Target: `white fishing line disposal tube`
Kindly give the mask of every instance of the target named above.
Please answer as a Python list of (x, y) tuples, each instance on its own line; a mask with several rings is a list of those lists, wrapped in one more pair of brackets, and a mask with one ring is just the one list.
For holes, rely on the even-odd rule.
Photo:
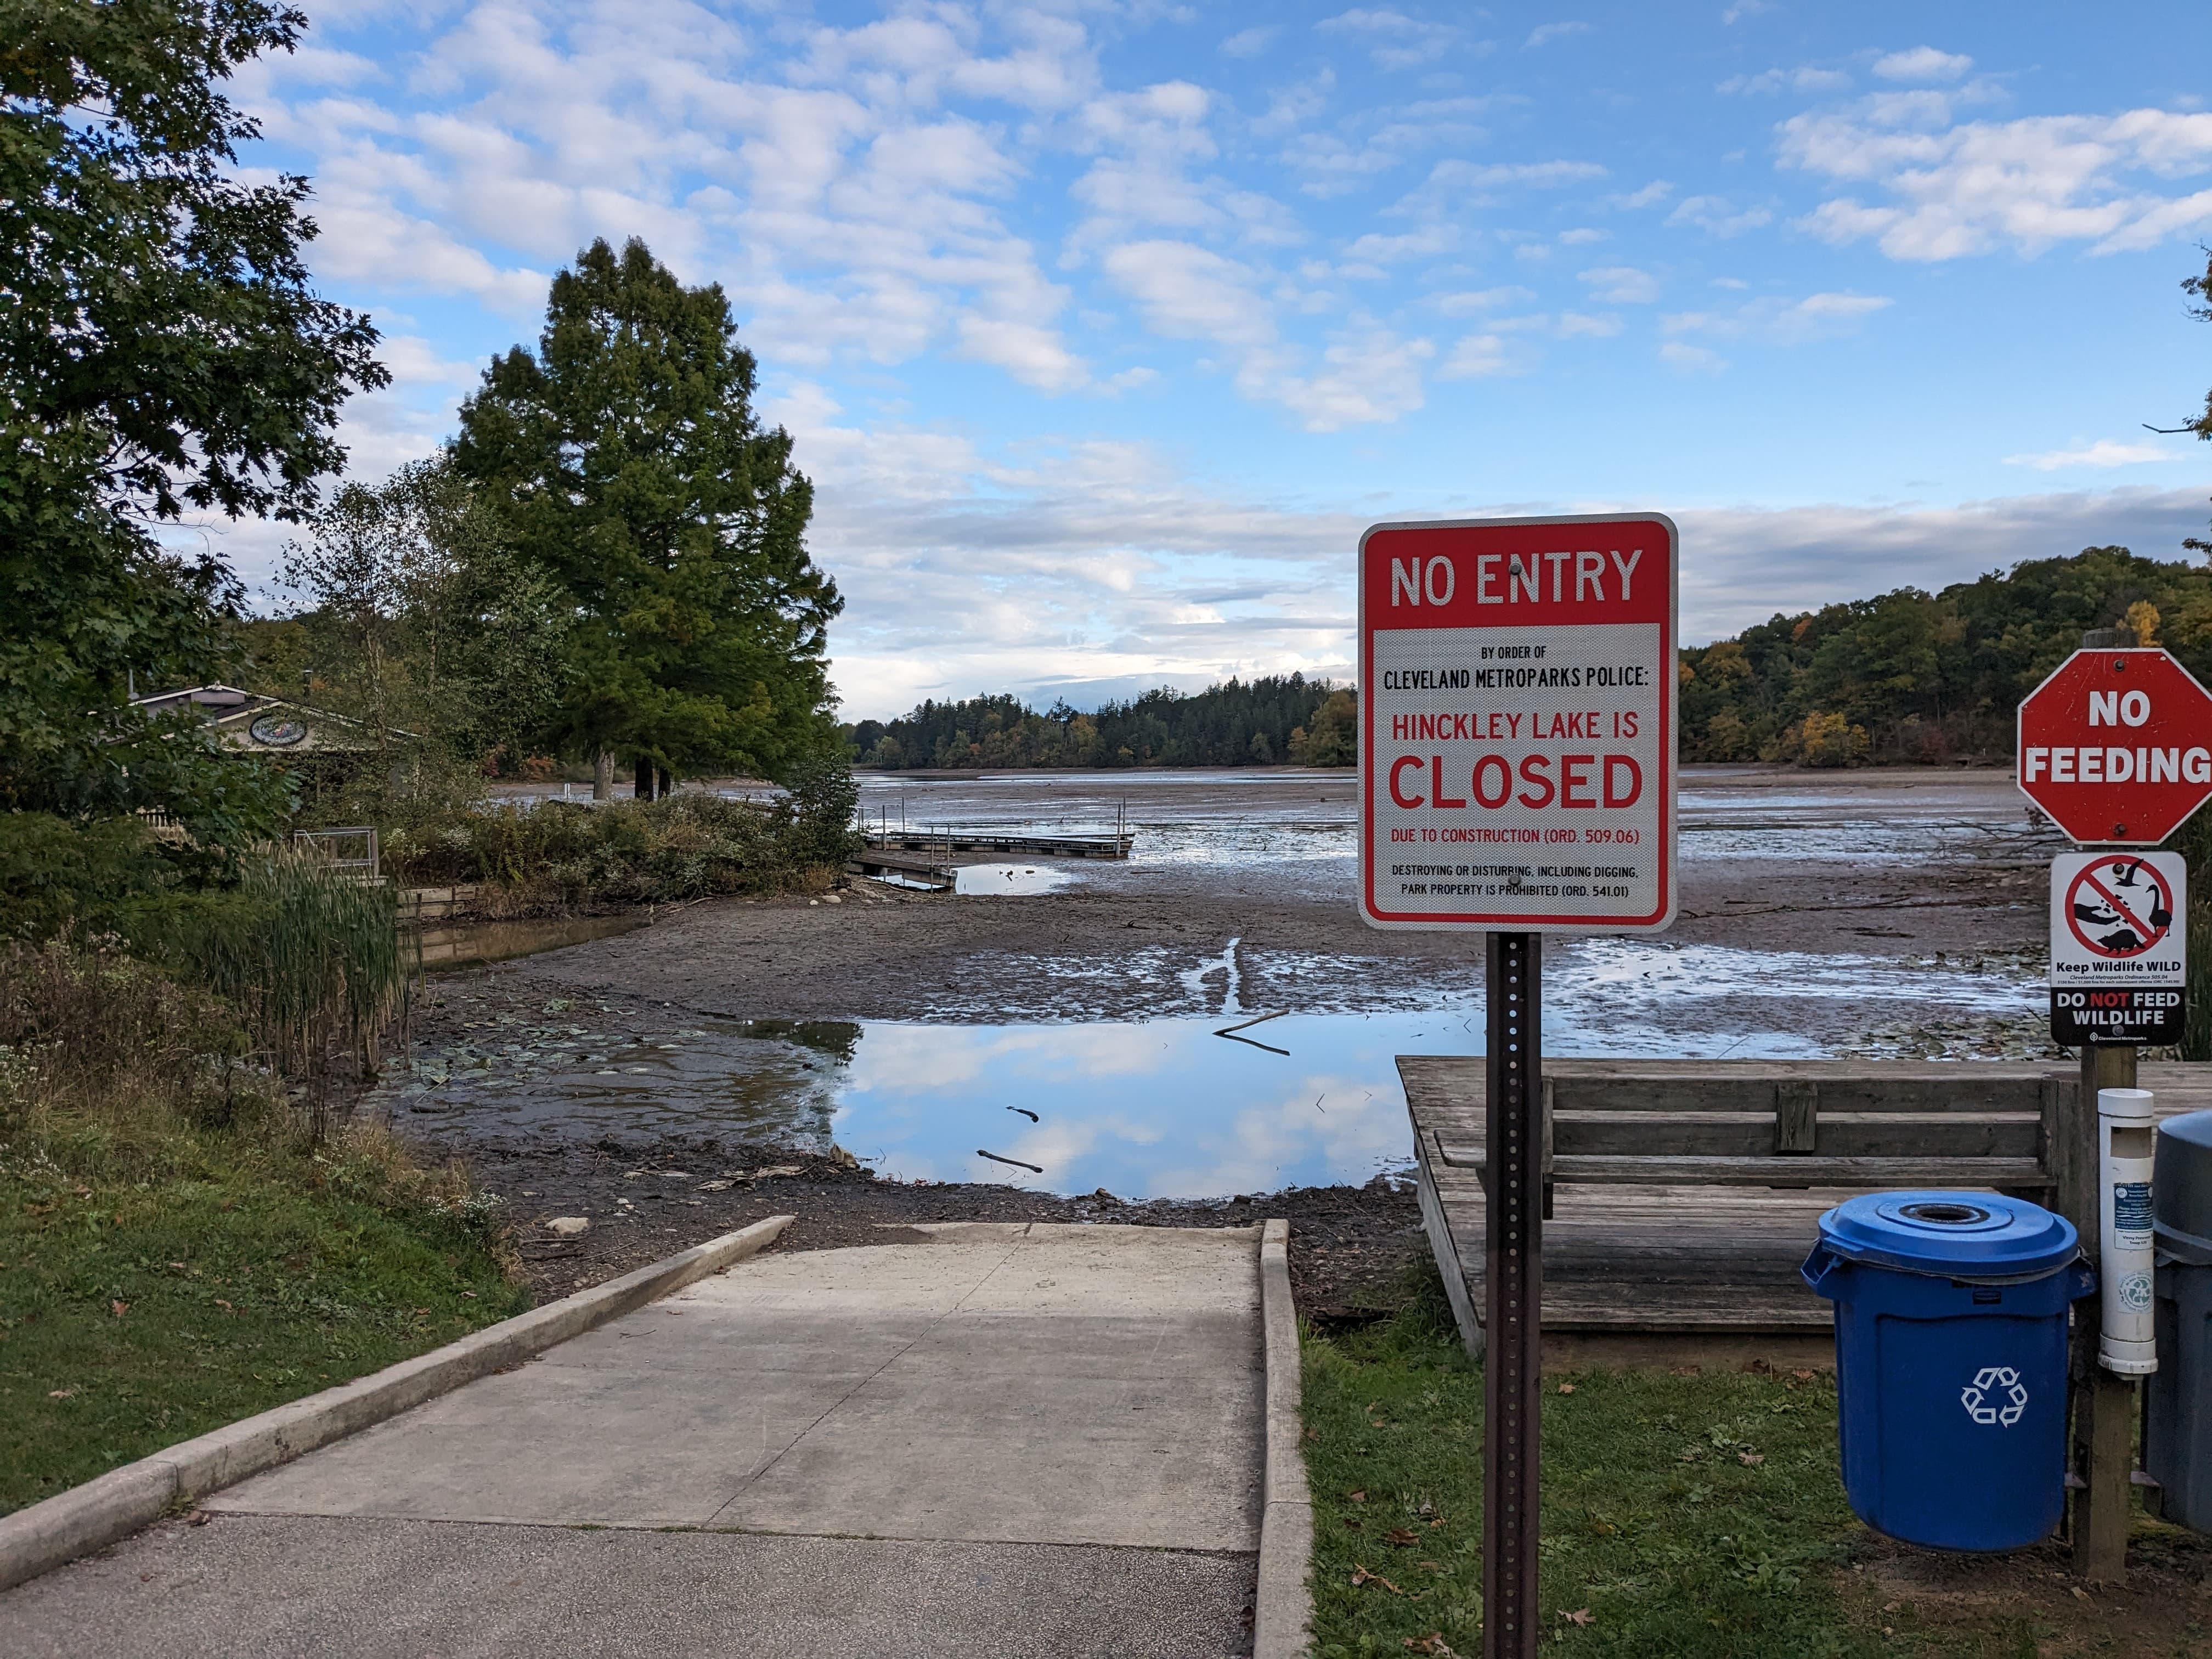
[(2156, 1132), (2151, 1091), (2111, 1087), (2098, 1094), (2100, 1167), (2100, 1238), (2102, 1320), (2099, 1359), (2103, 1368), (2124, 1376), (2146, 1376), (2157, 1370), (2153, 1319), (2154, 1249), (2152, 1182)]

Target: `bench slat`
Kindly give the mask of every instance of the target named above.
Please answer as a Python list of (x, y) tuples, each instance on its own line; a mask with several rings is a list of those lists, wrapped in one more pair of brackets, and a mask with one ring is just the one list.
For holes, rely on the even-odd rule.
[[(2037, 1158), (2044, 1131), (2039, 1113), (2030, 1112), (1823, 1114), (1818, 1117), (1814, 1143), (1794, 1158), (1815, 1152), (1832, 1157), (1990, 1157)], [(1748, 1157), (1773, 1154), (1778, 1134), (1774, 1113), (1682, 1113), (1562, 1111), (1554, 1114), (1554, 1156), (1691, 1156)], [(1455, 1143), (1480, 1146), (1480, 1134), (1455, 1133)]]
[(1658, 1182), (1724, 1185), (1788, 1185), (1920, 1188), (1963, 1187), (2045, 1188), (2053, 1184), (2037, 1158), (1997, 1157), (1834, 1157), (1817, 1154), (1754, 1157), (1577, 1157), (1561, 1154), (1556, 1160), (1557, 1178), (1562, 1185), (1578, 1182), (1644, 1184)]

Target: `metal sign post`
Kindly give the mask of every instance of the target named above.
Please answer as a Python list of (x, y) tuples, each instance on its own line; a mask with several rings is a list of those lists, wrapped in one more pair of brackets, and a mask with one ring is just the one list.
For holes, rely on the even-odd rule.
[[(2019, 706), (2015, 782), (2081, 850), (2053, 862), (2051, 898), (2051, 1030), (2056, 1042), (2080, 1046), (2081, 1081), (2074, 1099), (2061, 1103), (2051, 1150), (2059, 1208), (2078, 1228), (2084, 1255), (2097, 1261), (2101, 1197), (2097, 1103), (2100, 1090), (2136, 1086), (2138, 1043), (2176, 1038), (2185, 1018), (2185, 870), (2179, 855), (2128, 852), (2162, 842), (2212, 796), (2212, 696), (2164, 650), (2140, 647), (2129, 631), (2096, 630)], [(2076, 1322), (2071, 1355), (2075, 1503), (2071, 1517), (2073, 1565), (2084, 1578), (2113, 1583), (2124, 1577), (2136, 1402), (2133, 1382), (2099, 1365), (2097, 1322)]]
[(1540, 990), (1541, 935), (1661, 932), (1674, 916), (1677, 530), (1662, 514), (1377, 524), (1360, 541), (1361, 916), (1376, 928), (1481, 932), (1486, 935), (1487, 1015), (1483, 1306), (1485, 1384), (1484, 1652), (1487, 1659), (1534, 1659), (1540, 1628), (1538, 1595), (1543, 1115)]
[(1539, 1632), (1538, 1570), (1540, 1385), (1541, 1221), (1540, 933), (1494, 931), (1487, 935), (1486, 1142), (1487, 1182), (1485, 1302), (1484, 1589), (1486, 1659), (1534, 1659)]

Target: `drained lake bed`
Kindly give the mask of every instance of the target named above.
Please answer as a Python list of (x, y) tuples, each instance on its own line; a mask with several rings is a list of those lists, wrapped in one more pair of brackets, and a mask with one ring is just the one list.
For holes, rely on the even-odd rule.
[[(1185, 975), (1215, 1012), (1136, 1021), (931, 1022), (708, 1018), (558, 997), (525, 1011), (504, 999), (393, 1068), (372, 1103), (404, 1128), (472, 1143), (718, 1137), (850, 1152), (878, 1174), (908, 1182), (992, 1182), (1064, 1194), (1103, 1188), (1124, 1199), (1191, 1199), (1295, 1186), (1356, 1185), (1407, 1167), (1411, 1153), (1395, 1060), (1399, 1054), (1480, 1054), (1483, 1006), (1474, 984), (1419, 1006), (1353, 1012), (1280, 1011), (1247, 1004), (1234, 949)], [(1802, 1034), (1808, 1007), (1858, 1021), (1876, 1052), (2021, 1054), (2037, 1041), (2042, 989), (2017, 961), (1887, 965), (1850, 953), (1799, 957), (1605, 939), (1553, 944), (1545, 973), (1547, 1052), (1557, 1056), (1813, 1058), (1838, 1050)], [(1929, 1010), (1954, 1024), (1948, 1037), (1928, 1036)], [(1319, 978), (1342, 969), (1323, 962), (1306, 965)]]
[[(389, 1069), (370, 1106), (436, 1148), (514, 1158), (520, 1148), (720, 1144), (846, 1151), (884, 1178), (1173, 1201), (1365, 1182), (1406, 1168), (1412, 1152), (1395, 1056), (1481, 1051), (1481, 941), (1475, 936), (1371, 932), (1352, 913), (1357, 787), (1348, 774), (1285, 769), (1243, 771), (864, 776), (863, 822), (1053, 836), (1134, 834), (1128, 860), (980, 857), (957, 860), (957, 891), (929, 894), (858, 879), (836, 896), (705, 901), (635, 930), (509, 956), (520, 936), (482, 941), (495, 961), (433, 978), (410, 1053)], [(1971, 771), (1809, 774), (1759, 768), (1691, 768), (1683, 779), (1680, 920), (1665, 935), (1547, 940), (1545, 956), (1545, 1053), (1554, 1057), (2028, 1059), (2049, 1055), (2042, 993), (2045, 866), (2055, 842), (2002, 774)]]

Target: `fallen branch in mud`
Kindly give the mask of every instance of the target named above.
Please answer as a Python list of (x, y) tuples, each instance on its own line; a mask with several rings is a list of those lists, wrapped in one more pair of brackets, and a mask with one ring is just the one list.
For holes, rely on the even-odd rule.
[(1287, 1057), (1288, 1050), (1237, 1035), (1252, 1026), (1280, 1018), (1289, 1011), (1285, 1010), (1261, 1015), (1237, 1024), (1217, 1030), (1213, 1035)]

